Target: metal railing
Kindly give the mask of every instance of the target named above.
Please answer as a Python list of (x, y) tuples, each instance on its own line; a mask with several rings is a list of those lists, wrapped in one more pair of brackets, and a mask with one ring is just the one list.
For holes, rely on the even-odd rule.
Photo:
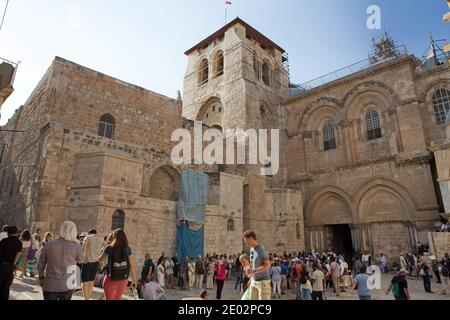
[(403, 45), (397, 47), (393, 50), (391, 50), (392, 55), (376, 55), (371, 56), (367, 59), (360, 61), (345, 67), (301, 84), (296, 85), (297, 88), (307, 91), (337, 80), (365, 70), (370, 68), (387, 62), (400, 57), (409, 55), (407, 48)]
[(18, 66), (19, 62), (13, 62), (9, 60), (5, 59), (1, 57), (0, 58), (0, 63), (6, 63), (10, 64), (14, 67), (16, 68)]
[(15, 79), (20, 61), (16, 63), (6, 59), (0, 57), (0, 63), (6, 63), (12, 65), (13, 69), (14, 67), (13, 73), (9, 82), (9, 85), (12, 87), (14, 85)]

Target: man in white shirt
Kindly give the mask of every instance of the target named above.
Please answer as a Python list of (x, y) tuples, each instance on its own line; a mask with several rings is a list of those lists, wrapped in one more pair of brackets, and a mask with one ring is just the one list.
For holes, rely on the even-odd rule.
[(370, 263), (370, 255), (367, 251), (366, 253), (362, 255), (362, 262), (366, 269), (369, 267)]
[(165, 300), (165, 290), (157, 283), (152, 281), (146, 284), (145, 285), (145, 281), (139, 280), (138, 285), (138, 289), (141, 293), (141, 298), (142, 296), (143, 300), (152, 301)]
[(314, 268), (314, 272), (310, 273), (310, 279), (313, 280), (312, 293), (312, 300), (317, 301), (315, 300), (320, 300), (320, 301), (324, 300), (324, 296), (323, 295), (326, 287), (325, 280), (325, 276), (320, 265), (315, 265)]
[(2, 232), (0, 234), (0, 243), (3, 239), (8, 238), (8, 234), (7, 232), (8, 226), (6, 225), (2, 228)]
[(100, 267), (98, 259), (102, 252), (102, 248), (104, 247), (105, 243), (103, 238), (98, 235), (96, 230), (91, 230), (88, 235), (85, 239), (82, 248), (84, 255), (86, 259), (82, 267), (81, 279), (82, 285), (82, 290), (86, 301), (91, 299), (94, 286), (95, 279)]
[(383, 253), (381, 253), (380, 256), (380, 266), (381, 270), (383, 273), (387, 273), (387, 260), (386, 255), (385, 257)]

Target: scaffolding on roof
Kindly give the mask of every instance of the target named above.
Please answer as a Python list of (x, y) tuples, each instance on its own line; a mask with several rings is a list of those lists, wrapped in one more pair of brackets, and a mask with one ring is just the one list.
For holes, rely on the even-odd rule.
[(290, 84), (296, 90), (292, 90), (294, 96), (295, 95), (302, 92), (307, 91), (326, 84), (346, 77), (354, 74), (368, 69), (374, 66), (382, 64), (400, 57), (408, 56), (409, 54), (407, 49), (405, 45), (401, 45), (393, 48), (389, 47), (385, 52), (381, 51), (377, 57), (370, 56), (369, 58), (355, 63), (309, 81), (301, 84)]

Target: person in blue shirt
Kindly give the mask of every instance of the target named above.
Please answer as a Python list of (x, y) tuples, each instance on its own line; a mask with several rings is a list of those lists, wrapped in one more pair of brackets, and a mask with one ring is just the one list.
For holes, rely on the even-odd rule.
[(281, 269), (281, 279), (282, 277), (281, 284), (281, 289), (282, 295), (284, 295), (288, 289), (287, 286), (287, 277), (289, 269), (288, 268), (287, 262), (283, 261), (280, 265)]
[(353, 283), (353, 290), (357, 290), (360, 300), (371, 300), (371, 291), (369, 288), (369, 276), (366, 272), (366, 268), (362, 267), (359, 272), (357, 276), (354, 278)]

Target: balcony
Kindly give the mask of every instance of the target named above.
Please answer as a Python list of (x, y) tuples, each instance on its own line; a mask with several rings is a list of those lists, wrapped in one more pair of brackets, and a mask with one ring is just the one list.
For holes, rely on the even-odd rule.
[(6, 99), (11, 95), (14, 90), (13, 85), (18, 64), (7, 60), (0, 57), (0, 107)]

